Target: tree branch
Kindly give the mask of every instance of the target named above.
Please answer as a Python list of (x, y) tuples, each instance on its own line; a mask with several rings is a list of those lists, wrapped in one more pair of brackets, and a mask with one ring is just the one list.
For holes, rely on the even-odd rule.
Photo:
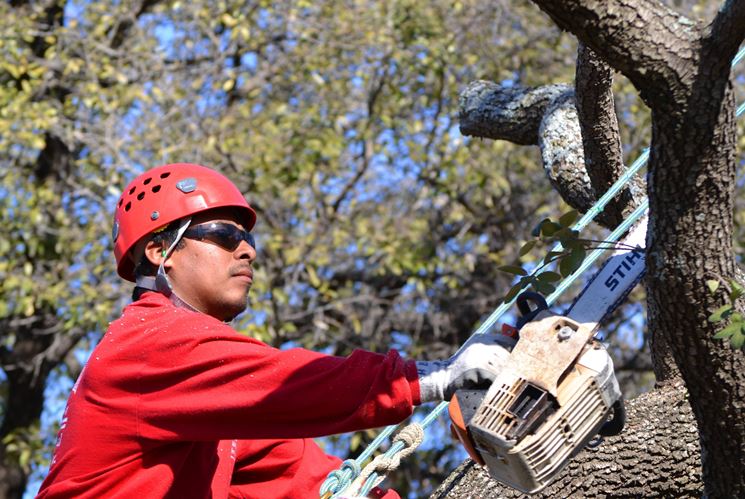
[(569, 85), (549, 85), (533, 88), (518, 86), (502, 86), (492, 82), (480, 80), (470, 83), (460, 96), (459, 109), (460, 132), (464, 135), (506, 140), (520, 145), (534, 145), (538, 143), (538, 131), (547, 107), (560, 95), (571, 92)]
[[(586, 212), (605, 190), (594, 189), (586, 168), (579, 121), (575, 104), (574, 92), (568, 85), (549, 85), (537, 88), (505, 87), (487, 81), (476, 81), (468, 86), (460, 96), (460, 106), (461, 131), (465, 134), (505, 140), (520, 144), (532, 145), (536, 144), (540, 147), (543, 165), (550, 182), (567, 203), (581, 212)], [(606, 227), (615, 227), (619, 218), (617, 211), (600, 213), (597, 222)], [(600, 171), (598, 175), (604, 182), (610, 177), (610, 185), (617, 177)], [(603, 114), (598, 110), (594, 114)], [(622, 170), (622, 164), (617, 169)]]
[[(575, 99), (582, 139), (585, 166), (593, 189), (596, 193), (604, 193), (624, 172), (620, 137), (611, 86), (613, 81), (613, 70), (589, 48), (579, 42), (575, 84)], [(603, 213), (606, 226), (616, 226), (637, 206), (644, 193), (644, 184), (636, 177), (606, 207)]]
[(741, 43), (745, 37), (745, 3), (740, 0), (727, 0), (724, 6), (720, 8), (719, 12), (708, 28), (708, 32), (705, 38), (707, 39), (717, 48), (716, 52), (722, 55), (721, 59), (723, 63), (730, 64), (737, 52)]
[[(57, 27), (62, 25), (65, 5), (60, 2), (52, 1), (43, 6), (42, 14), (39, 19), (41, 24), (42, 30), (51, 32)], [(29, 44), (35, 56), (39, 58), (44, 58), (44, 54), (51, 44), (47, 40), (46, 33), (34, 36), (33, 41)], [(20, 2), (11, 5), (15, 7), (20, 6)]]
[(693, 22), (653, 0), (641, 0), (634, 2), (619, 0), (532, 0), (561, 28), (571, 32), (606, 61), (629, 78), (640, 91), (643, 99), (648, 104), (657, 100), (669, 100), (672, 95), (678, 95), (686, 90), (682, 82), (687, 76), (684, 70), (687, 63), (693, 61), (697, 56), (694, 46), (698, 34)]
[(542, 163), (548, 177), (554, 188), (568, 204), (581, 212), (586, 212), (593, 204), (598, 197), (593, 190), (586, 170), (580, 130), (573, 92), (567, 92), (559, 97), (547, 108), (539, 129), (538, 144), (541, 150)]

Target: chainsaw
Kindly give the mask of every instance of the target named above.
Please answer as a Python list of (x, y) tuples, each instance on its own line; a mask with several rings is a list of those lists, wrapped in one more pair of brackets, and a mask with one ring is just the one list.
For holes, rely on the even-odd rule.
[(588, 283), (565, 314), (552, 313), (542, 295), (527, 291), (518, 296), (516, 303), (520, 316), (515, 327), (503, 324), (501, 333), (518, 339), (508, 360), (487, 390), (462, 390), (455, 393), (448, 407), (454, 436), (460, 441), (474, 461), (486, 467), (491, 477), (524, 493), (535, 493), (547, 486), (571, 459), (600, 436), (616, 435), (622, 431), (625, 420), (623, 399), (613, 368), (613, 363), (604, 346), (596, 337), (600, 324), (626, 297), (644, 275), (644, 243), (647, 222), (644, 217), (621, 241), (615, 250)]

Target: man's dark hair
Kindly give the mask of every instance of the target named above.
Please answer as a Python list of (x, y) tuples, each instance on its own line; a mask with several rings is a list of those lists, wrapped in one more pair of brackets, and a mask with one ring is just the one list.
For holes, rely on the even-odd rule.
[[(176, 220), (170, 224), (163, 230), (150, 235), (148, 242), (154, 242), (161, 245), (162, 249), (167, 249), (173, 242), (176, 239), (181, 222)], [(134, 270), (135, 279), (141, 276), (155, 276), (157, 271), (157, 266), (151, 263), (144, 252), (140, 259), (136, 264)], [(134, 287), (132, 295), (132, 301), (137, 301), (148, 289), (137, 286)], [(173, 251), (181, 250), (185, 245), (183, 239), (178, 242)]]

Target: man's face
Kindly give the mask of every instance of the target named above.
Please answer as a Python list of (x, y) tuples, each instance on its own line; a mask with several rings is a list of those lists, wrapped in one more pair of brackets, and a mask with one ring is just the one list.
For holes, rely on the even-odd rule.
[[(256, 250), (245, 241), (241, 241), (234, 250), (227, 249), (208, 239), (199, 240), (189, 237), (183, 237), (184, 247), (173, 252), (165, 264), (168, 276), (174, 291), (180, 298), (200, 311), (224, 321), (232, 319), (246, 309), (248, 292), (253, 282), (252, 262), (256, 259)], [(190, 229), (199, 226), (208, 230), (224, 224), (245, 230), (241, 220), (232, 209), (217, 209), (193, 216)]]

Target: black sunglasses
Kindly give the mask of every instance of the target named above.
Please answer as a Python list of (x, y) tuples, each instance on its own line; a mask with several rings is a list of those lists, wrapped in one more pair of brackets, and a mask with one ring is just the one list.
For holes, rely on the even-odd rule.
[(246, 241), (252, 248), (256, 248), (253, 234), (247, 231), (240, 229), (236, 226), (228, 223), (218, 223), (207, 223), (190, 227), (184, 232), (183, 237), (201, 241), (206, 240), (215, 244), (229, 251), (234, 251), (242, 241)]

